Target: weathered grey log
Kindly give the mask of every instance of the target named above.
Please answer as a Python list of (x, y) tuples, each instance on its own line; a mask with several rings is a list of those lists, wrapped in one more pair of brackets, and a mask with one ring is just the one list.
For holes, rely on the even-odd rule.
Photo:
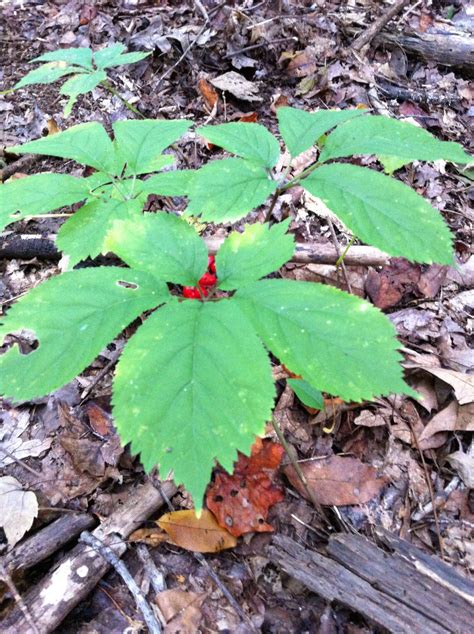
[[(449, 632), (463, 634), (471, 631), (474, 615), (472, 607), (467, 600), (443, 586), (442, 591), (435, 587), (436, 581), (429, 576), (423, 580), (422, 587), (417, 587), (424, 572), (418, 569), (410, 562), (385, 551), (363, 537), (355, 535), (339, 535), (332, 538), (329, 543), (327, 556), (307, 549), (288, 537), (275, 536), (268, 550), (268, 556), (287, 573), (330, 602), (335, 601), (361, 614), (376, 625), (394, 633), (407, 632), (411, 634), (438, 634)], [(428, 587), (432, 589), (435, 598), (433, 607)], [(453, 572), (461, 585), (464, 581), (460, 576)], [(444, 611), (439, 605), (444, 599)]]
[(433, 61), (441, 65), (455, 67), (463, 69), (474, 74), (474, 37), (457, 31), (453, 29), (447, 32), (431, 33), (395, 33), (383, 32), (374, 37), (374, 43), (400, 47), (406, 51), (420, 56), (426, 60)]
[[(91, 592), (109, 568), (109, 564), (94, 550), (83, 544), (78, 544), (59, 563), (53, 572), (43, 579), (22, 597), (27, 609), (41, 634), (47, 634), (56, 629), (73, 608)], [(125, 540), (132, 531), (165, 503), (163, 495), (149, 482), (134, 491), (122, 506), (93, 531), (94, 535), (104, 543), (112, 548), (119, 557), (123, 555), (127, 547)], [(29, 625), (20, 609), (14, 608), (0, 625), (1, 634), (30, 634)], [(165, 496), (170, 497), (177, 491), (175, 485), (169, 481), (162, 485)]]
[(81, 513), (67, 513), (49, 524), (16, 546), (13, 550), (2, 557), (0, 561), (9, 572), (18, 572), (31, 568), (56, 552), (60, 548), (79, 535), (82, 531), (87, 530), (96, 524), (96, 520), (91, 514)]
[[(52, 237), (43, 237), (35, 235), (17, 235), (11, 234), (10, 236), (0, 237), (0, 258), (8, 258), (31, 259), (35, 257), (48, 260), (58, 260), (60, 255), (56, 248)], [(332, 245), (310, 242), (303, 244), (296, 244), (295, 253), (291, 261), (298, 263), (335, 264), (338, 259), (338, 253)], [(383, 266), (389, 262), (389, 256), (376, 248), (364, 246), (352, 246), (348, 250), (343, 262), (348, 266)], [(205, 237), (205, 241), (210, 254), (215, 254), (223, 242), (225, 238)]]
[[(397, 538), (391, 542), (394, 553), (386, 553), (368, 540), (358, 535), (338, 535), (329, 541), (328, 554), (334, 559), (385, 594), (443, 626), (448, 631), (469, 632), (474, 622), (474, 584), (470, 583), (470, 595), (466, 592), (469, 582), (439, 559), (425, 554), (417, 548)], [(448, 574), (452, 581), (448, 585), (439, 582)], [(411, 560), (398, 553), (399, 548), (411, 555)], [(422, 559), (426, 562), (420, 567)]]

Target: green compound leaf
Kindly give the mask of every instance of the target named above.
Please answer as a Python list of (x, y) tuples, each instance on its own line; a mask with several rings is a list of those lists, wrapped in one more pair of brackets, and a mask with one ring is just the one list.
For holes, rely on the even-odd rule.
[(92, 59), (92, 52), (90, 48), (80, 47), (82, 48), (76, 48), (72, 47), (70, 48), (60, 49), (43, 54), (31, 60), (30, 63), (41, 62), (56, 62), (58, 61), (70, 64), (81, 66), (89, 70), (93, 70)]
[(224, 290), (232, 290), (253, 282), (278, 269), (292, 257), (294, 250), (294, 238), (286, 233), (289, 227), (290, 219), (270, 227), (266, 224), (246, 225), (242, 233), (232, 232), (220, 248), (216, 256), (216, 269), (220, 288)]
[(94, 53), (94, 63), (98, 69), (102, 69), (114, 67), (121, 65), (134, 63), (140, 61), (150, 55), (150, 52), (142, 52), (124, 53), (126, 47), (119, 42), (108, 47), (106, 47)]
[(166, 196), (186, 196), (189, 192), (191, 182), (196, 172), (195, 170), (175, 170), (154, 175), (140, 182), (140, 191), (149, 194), (154, 194)]
[(191, 494), (198, 511), (202, 506), (202, 499), (216, 460), (230, 472), (237, 457), (236, 449), (248, 455), (255, 436), (263, 433), (265, 422), (270, 419), (275, 393), (268, 356), (253, 330), (231, 298), (216, 303), (191, 300), (167, 305), (154, 313), (127, 344), (118, 365), (114, 382), (113, 411), (116, 425), (123, 442), (132, 442), (132, 452), (140, 452), (142, 462), (148, 471), (158, 462), (163, 477), (172, 469), (176, 483), (182, 483)]
[(42, 173), (9, 181), (0, 186), (0, 232), (6, 226), (26, 217), (47, 213), (61, 207), (73, 204), (86, 198), (90, 193), (89, 185), (86, 179), (77, 178), (66, 174)]
[(109, 342), (141, 313), (158, 305), (169, 297), (166, 286), (146, 273), (114, 267), (103, 267), (72, 271), (53, 278), (36, 287), (14, 305), (0, 322), (0, 336), (26, 329), (34, 332), (39, 341), (39, 347), (26, 355), (20, 354), (16, 345), (0, 357), (0, 393), (17, 400), (24, 400), (40, 397), (60, 387), (84, 370)]
[(264, 202), (277, 188), (277, 182), (270, 179), (265, 170), (262, 166), (246, 160), (237, 158), (231, 158), (214, 161), (196, 171), (194, 177), (191, 181), (188, 194), (190, 201), (186, 211), (187, 215), (200, 215), (204, 221), (213, 222), (219, 222), (236, 221)]
[(21, 145), (8, 148), (9, 152), (20, 154), (32, 153), (72, 159), (79, 163), (91, 166), (101, 171), (108, 172), (113, 171), (115, 164), (115, 154), (113, 144), (102, 125), (97, 122), (89, 122), (71, 127), (61, 132)]
[(385, 156), (393, 156), (408, 161), (419, 160), (432, 161), (440, 159), (463, 164), (474, 162), (474, 158), (465, 152), (460, 144), (452, 142), (445, 142), (441, 141), (423, 129), (411, 124), (382, 116), (368, 116), (349, 121), (338, 128), (328, 136), (320, 157), (320, 162), (335, 158), (356, 155), (371, 154)]
[(118, 158), (122, 165), (127, 164), (125, 175), (140, 174), (148, 173), (160, 169), (163, 165), (161, 152), (178, 139), (188, 130), (192, 123), (186, 120), (165, 121), (143, 120), (116, 121), (113, 126)]
[(232, 153), (260, 164), (265, 167), (270, 168), (274, 167), (278, 160), (280, 153), (280, 147), (276, 138), (262, 125), (255, 123), (243, 123), (236, 122), (210, 126), (205, 126), (197, 129), (196, 132), (214, 144), (219, 146)]
[(198, 281), (207, 269), (207, 260), (208, 256), (205, 244), (194, 229), (184, 219), (165, 213), (143, 215), (139, 220), (119, 221), (115, 223), (106, 240), (106, 248), (120, 257), (126, 264), (135, 269), (147, 271), (163, 281), (178, 283), (184, 285), (197, 286)]
[(359, 117), (364, 114), (364, 110), (348, 110), (344, 111), (328, 110), (321, 110), (317, 112), (311, 113), (291, 107), (279, 107), (277, 113), (280, 133), (292, 157), (296, 157), (303, 152), (311, 148), (319, 138), (329, 130), (337, 125), (355, 117)]
[(300, 183), (313, 195), (321, 199), (346, 225), (357, 236), (367, 243), (373, 245), (394, 256), (400, 256), (417, 262), (453, 264), (452, 236), (441, 215), (413, 190), (401, 182), (373, 170), (348, 164), (322, 165)]
[(80, 71), (81, 69), (73, 66), (69, 66), (64, 62), (53, 62), (44, 64), (28, 73), (18, 82), (14, 85), (14, 89), (16, 89), (33, 84), (47, 84), (52, 83), (65, 76)]
[(101, 253), (105, 254), (109, 250), (105, 243), (106, 237), (116, 220), (129, 218), (135, 216), (134, 224), (141, 213), (144, 200), (138, 198), (127, 200), (109, 199), (91, 200), (74, 213), (61, 227), (57, 236), (57, 247), (69, 257), (69, 267), (71, 268), (81, 261), (89, 257), (93, 258)]
[(64, 116), (69, 116), (76, 101), (79, 95), (87, 93), (91, 91), (107, 78), (105, 71), (101, 70), (90, 73), (84, 73), (75, 75), (64, 83), (61, 87), (59, 92), (70, 97), (64, 109)]
[(334, 288), (314, 283), (277, 279), (259, 281), (238, 291), (234, 297), (251, 320), (257, 332), (269, 350), (294, 373), (300, 375), (313, 386), (348, 401), (359, 401), (393, 393), (414, 394), (403, 381), (400, 363), (401, 355), (396, 351), (398, 344), (392, 324), (382, 313), (367, 302)]
[(292, 389), (300, 401), (309, 407), (320, 410), (324, 409), (324, 399), (321, 391), (315, 388), (307, 382), (301, 379), (288, 378), (287, 383)]

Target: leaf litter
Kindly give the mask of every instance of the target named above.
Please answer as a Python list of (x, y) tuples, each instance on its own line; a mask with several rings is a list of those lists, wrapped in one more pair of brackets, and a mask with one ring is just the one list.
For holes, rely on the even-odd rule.
[[(10, 3), (2, 9), (0, 53), (9, 61), (1, 78), (6, 89), (28, 71), (27, 59), (61, 46), (98, 46), (122, 40), (128, 48), (154, 50), (156, 56), (131, 70), (117, 70), (114, 76), (124, 95), (148, 116), (170, 118), (185, 110), (201, 125), (239, 119), (251, 108), (262, 122), (275, 129), (275, 103), (306, 108), (385, 107), (392, 116), (411, 119), (448, 140), (468, 140), (470, 88), (462, 70), (428, 63), (398, 48), (372, 46), (369, 55), (358, 60), (347, 54), (351, 29), (360, 32), (380, 10), (370, 3), (318, 2), (318, 8), (283, 2), (279, 15), (272, 3), (248, 2), (245, 8), (217, 7), (203, 1), (210, 22), (205, 24), (199, 9), (166, 1), (158, 7), (146, 2), (102, 3), (93, 7), (71, 0), (64, 3)], [(318, 472), (313, 487), (329, 501), (350, 501), (337, 509), (343, 520), (370, 536), (374, 526), (381, 525), (431, 552), (438, 548), (426, 477), (432, 481), (445, 549), (451, 563), (463, 572), (473, 565), (468, 536), (473, 517), (466, 488), (472, 485), (471, 405), (474, 400), (472, 340), (472, 177), (446, 165), (413, 163), (397, 173), (442, 211), (456, 235), (457, 265), (446, 270), (393, 263), (381, 270), (348, 266), (348, 280), (360, 296), (376, 285), (373, 301), (389, 314), (405, 346), (407, 374), (424, 401), (388, 398), (369, 404), (335, 404), (315, 415), (307, 413), (285, 384), (285, 372), (278, 374), (279, 406), (275, 414), (300, 465), (310, 464), (335, 465), (338, 498)], [(91, 408), (77, 400), (65, 403), (52, 398), (11, 410), (6, 406), (0, 436), (14, 460), (0, 453), (1, 477), (14, 477), (21, 495), (32, 493), (48, 506), (96, 510), (105, 517), (120, 503), (125, 484), (143, 476), (139, 463), (120, 447), (107, 418), (111, 376), (106, 375), (93, 387)], [(287, 631), (303, 631), (308, 623), (320, 623), (322, 612), (304, 590), (292, 589), (285, 577), (268, 569), (259, 540), (271, 539), (270, 532), (253, 536), (250, 532), (231, 549), (213, 557), (213, 564), (256, 625), (275, 629), (283, 623)], [(59, 128), (93, 118), (109, 123), (129, 116), (118, 100), (98, 90), (80, 99), (72, 120), (65, 122), (51, 90), (35, 87), (27, 94), (0, 97), (2, 124), (0, 145), (13, 145), (41, 136), (52, 116)], [(183, 606), (193, 593), (204, 598), (190, 624), (238, 631), (239, 621), (187, 552), (162, 544), (153, 555), (163, 566), (173, 590), (184, 593)], [(295, 484), (285, 487), (285, 503), (273, 506), (268, 526), (298, 535), (302, 543), (319, 546), (314, 532), (321, 520)], [(55, 264), (14, 260), (0, 263), (2, 299), (9, 301), (56, 272)], [(328, 219), (306, 211), (296, 192), (275, 208), (276, 217), (293, 216), (291, 229), (299, 243), (314, 239), (331, 244)], [(321, 281), (346, 289), (344, 278), (335, 266), (288, 264), (281, 272), (283, 277)], [(439, 3), (401, 16), (394, 25), (421, 33), (443, 27), (444, 9)], [(105, 604), (108, 618), (121, 612), (96, 589), (86, 619), (100, 631), (120, 631), (117, 617), (115, 630), (99, 623)], [(61, 219), (25, 221), (21, 231), (46, 235), (56, 232)], [(106, 352), (75, 384), (87, 388), (109, 361)], [(122, 610), (135, 614), (113, 573), (106, 578)], [(195, 149), (191, 138), (184, 154), (189, 167), (199, 167), (206, 148)], [(181, 209), (179, 200), (152, 200), (151, 208)], [(331, 611), (340, 629), (352, 628), (350, 616)], [(368, 488), (363, 504), (354, 501), (354, 485)], [(343, 226), (335, 225), (342, 248), (351, 240)], [(46, 523), (58, 515), (39, 510), (38, 522)], [(196, 40), (175, 70), (169, 71), (197, 36)], [(409, 91), (395, 98), (388, 95), (393, 88)], [(214, 85), (234, 71), (230, 84)], [(427, 471), (423, 467), (416, 440), (424, 455)], [(32, 475), (21, 463), (43, 475)], [(93, 410), (97, 401), (104, 412)]]

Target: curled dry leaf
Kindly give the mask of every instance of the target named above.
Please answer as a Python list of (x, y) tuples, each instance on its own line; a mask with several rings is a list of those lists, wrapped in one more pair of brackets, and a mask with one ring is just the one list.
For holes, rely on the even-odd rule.
[(158, 526), (167, 533), (169, 538), (172, 543), (185, 549), (195, 552), (218, 552), (222, 550), (235, 547), (237, 543), (237, 539), (233, 536), (224, 528), (219, 525), (211, 512), (204, 509), (199, 517), (197, 517), (194, 510), (183, 510), (164, 514), (157, 522)]
[[(364, 504), (368, 502), (379, 492), (386, 482), (385, 478), (377, 477), (376, 470), (373, 466), (362, 463), (358, 458), (334, 456), (327, 458), (300, 462), (300, 467), (306, 479), (313, 497), (319, 504), (339, 506)], [(308, 498), (307, 493), (292, 465), (288, 465), (284, 471), (289, 480), (302, 496)]]
[(447, 432), (458, 431), (474, 432), (474, 403), (462, 406), (458, 406), (457, 401), (452, 401), (448, 406), (436, 414), (429, 422), (418, 437), (418, 441), (421, 449), (424, 450), (437, 448), (443, 445), (447, 439)]
[(201, 78), (198, 82), (198, 89), (208, 109), (212, 111), (218, 102), (218, 94), (214, 87), (205, 79)]
[(274, 528), (266, 520), (270, 507), (284, 499), (283, 490), (273, 484), (273, 476), (280, 464), (284, 451), (283, 447), (277, 443), (269, 441), (263, 442), (259, 437), (252, 447), (251, 457), (247, 457), (239, 453), (239, 458), (232, 475), (222, 471), (216, 473), (214, 482), (208, 489), (206, 500), (207, 505), (217, 519), (220, 525), (224, 527), (233, 535), (237, 537), (250, 532), (271, 532)]
[(0, 479), (0, 497), (1, 503), (0, 526), (3, 527), (7, 540), (10, 546), (14, 546), (32, 526), (34, 518), (38, 516), (38, 504), (36, 496), (32, 491), (24, 491), (19, 481), (10, 476), (5, 476)]
[(219, 76), (211, 80), (211, 84), (224, 92), (228, 92), (238, 99), (251, 102), (261, 102), (262, 98), (260, 95), (260, 86), (258, 82), (252, 83), (239, 74), (234, 71), (230, 71)]

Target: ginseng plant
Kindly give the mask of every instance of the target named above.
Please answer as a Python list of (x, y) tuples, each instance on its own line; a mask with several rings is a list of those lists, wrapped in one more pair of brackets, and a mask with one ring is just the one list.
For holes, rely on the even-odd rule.
[(248, 225), (230, 234), (210, 263), (205, 243), (185, 219), (165, 212), (143, 213), (143, 206), (149, 193), (188, 197), (187, 213), (213, 223), (232, 223), (297, 184), (325, 203), (358, 238), (393, 255), (420, 262), (453, 263), (452, 237), (440, 214), (415, 192), (394, 177), (341, 160), (354, 155), (376, 155), (389, 172), (411, 161), (444, 159), (464, 165), (472, 160), (458, 144), (442, 142), (416, 126), (357, 111), (324, 111), (309, 113), (291, 108), (278, 109), (280, 133), (292, 158), (318, 144), (318, 159), (295, 177), (290, 170), (278, 180), (273, 173), (280, 155), (280, 142), (260, 124), (230, 123), (197, 129), (198, 134), (237, 156), (212, 161), (197, 170), (177, 170), (148, 175), (173, 160), (161, 151), (187, 131), (190, 121), (129, 121), (115, 123), (113, 142), (98, 123), (85, 124), (9, 150), (18, 153), (34, 152), (73, 159), (98, 170), (82, 180), (65, 174), (37, 174), (0, 186), (1, 219), (4, 225), (80, 201), (87, 201), (60, 229), (57, 243), (73, 264), (101, 253), (114, 253), (124, 265), (81, 268), (65, 272), (42, 283), (13, 305), (0, 324), (0, 336), (17, 333), (38, 342), (34, 350), (24, 355), (14, 343), (0, 358), (0, 393), (17, 401), (43, 396), (65, 384), (83, 371), (124, 328), (139, 318), (138, 327), (127, 342), (116, 369), (112, 397), (114, 420), (123, 442), (130, 442), (148, 470), (158, 463), (163, 476), (172, 470), (176, 481), (185, 485), (199, 509), (215, 460), (230, 471), (238, 450), (246, 454), (272, 414), (275, 394), (269, 352), (315, 389), (355, 402), (393, 393), (415, 394), (404, 381), (394, 328), (386, 317), (368, 302), (332, 287), (314, 283), (280, 279), (273, 273), (292, 257), (295, 241), (288, 233), (289, 221)]

